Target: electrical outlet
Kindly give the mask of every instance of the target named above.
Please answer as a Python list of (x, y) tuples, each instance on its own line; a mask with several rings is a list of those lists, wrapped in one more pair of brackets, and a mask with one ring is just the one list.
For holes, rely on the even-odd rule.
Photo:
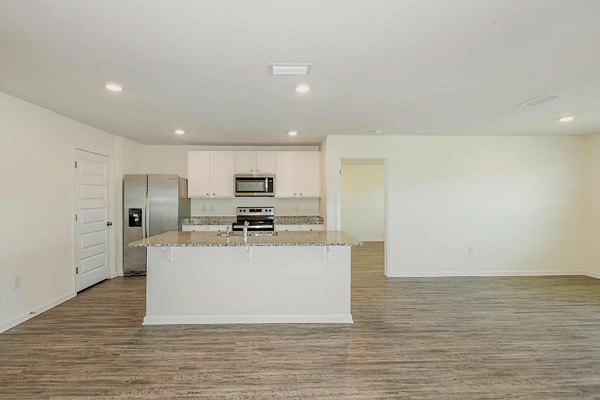
[(468, 247), (468, 253), (469, 255), (473, 255), (474, 254), (474, 250), (473, 247)]
[(208, 205), (204, 204), (202, 206), (202, 211), (205, 212), (207, 211), (207, 206)]
[(21, 277), (16, 277), (14, 280), (14, 289), (18, 289), (21, 288)]

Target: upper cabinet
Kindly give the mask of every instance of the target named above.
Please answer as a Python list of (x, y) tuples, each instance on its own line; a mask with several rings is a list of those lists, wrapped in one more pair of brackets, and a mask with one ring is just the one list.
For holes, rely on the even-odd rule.
[(275, 193), (275, 197), (310, 198), (316, 198), (320, 197), (320, 152), (316, 151), (303, 151), (291, 152), (284, 151), (276, 153)]
[(231, 152), (220, 151), (218, 152), (211, 152), (211, 185), (212, 197), (229, 198), (234, 196), (234, 175), (235, 153)]
[(234, 178), (235, 153), (231, 152), (188, 151), (188, 194), (190, 198), (205, 198), (209, 197), (220, 198), (230, 198), (234, 197)]
[(256, 152), (245, 151), (241, 152), (236, 152), (235, 155), (236, 159), (235, 164), (235, 169), (236, 173), (275, 173), (276, 156), (275, 152), (267, 151)]
[(319, 151), (304, 151), (296, 153), (296, 188), (300, 197), (320, 197), (320, 162), (321, 160)]
[(190, 198), (195, 197), (211, 197), (210, 172), (210, 152), (206, 151), (188, 151), (188, 158), (187, 162), (188, 172), (188, 195)]
[(237, 152), (227, 151), (188, 151), (188, 192), (190, 198), (233, 198), (235, 193), (234, 188), (235, 173), (275, 173), (275, 197), (286, 198), (320, 198), (320, 151), (241, 151)]

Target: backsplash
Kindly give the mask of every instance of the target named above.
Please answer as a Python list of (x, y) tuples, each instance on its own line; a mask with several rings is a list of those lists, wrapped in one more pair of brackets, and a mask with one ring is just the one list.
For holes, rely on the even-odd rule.
[(195, 216), (231, 216), (235, 215), (236, 207), (274, 207), (276, 210), (276, 215), (302, 216), (311, 215), (319, 215), (319, 211), (320, 199), (288, 199), (260, 197), (258, 198), (211, 199), (201, 199), (199, 198), (191, 199), (191, 214)]

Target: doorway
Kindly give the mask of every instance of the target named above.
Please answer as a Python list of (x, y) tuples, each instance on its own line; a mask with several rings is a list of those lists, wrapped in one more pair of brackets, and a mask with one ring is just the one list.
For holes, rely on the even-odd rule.
[(74, 182), (75, 204), (75, 238), (74, 243), (75, 285), (76, 291), (80, 291), (110, 277), (110, 260), (111, 226), (110, 216), (112, 215), (111, 193), (110, 186), (111, 178), (110, 157), (82, 150), (75, 149), (75, 178)]
[[(387, 222), (387, 214), (386, 210), (387, 204), (386, 195), (387, 191), (386, 174), (386, 164), (384, 159), (341, 159), (341, 207), (340, 214), (341, 230), (364, 242), (367, 247), (372, 250), (372, 254), (384, 258)], [(386, 267), (380, 273), (387, 276)]]

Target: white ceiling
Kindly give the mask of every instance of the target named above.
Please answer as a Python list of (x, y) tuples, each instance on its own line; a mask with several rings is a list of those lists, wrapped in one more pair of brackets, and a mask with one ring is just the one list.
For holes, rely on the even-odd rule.
[[(156, 1), (144, 0), (0, 0), (0, 90), (96, 127), (146, 144), (229, 144), (316, 144), (327, 134), (368, 134), (380, 128), (386, 134), (459, 134), (478, 135), (583, 134), (600, 132), (600, 0), (363, 0), (247, 0), (225, 1), (173, 0)], [(311, 76), (301, 78), (268, 75), (269, 62), (312, 62)], [(531, 109), (518, 104), (546, 93), (561, 93), (566, 96)], [(117, 95), (103, 89), (108, 80), (123, 83), (124, 91)], [(295, 83), (307, 81), (313, 90), (305, 96), (292, 90)], [(557, 123), (557, 117), (574, 113), (578, 118), (570, 124)], [(186, 129), (183, 137), (172, 134), (174, 128)], [(295, 138), (288, 137), (287, 130), (300, 131)]]

